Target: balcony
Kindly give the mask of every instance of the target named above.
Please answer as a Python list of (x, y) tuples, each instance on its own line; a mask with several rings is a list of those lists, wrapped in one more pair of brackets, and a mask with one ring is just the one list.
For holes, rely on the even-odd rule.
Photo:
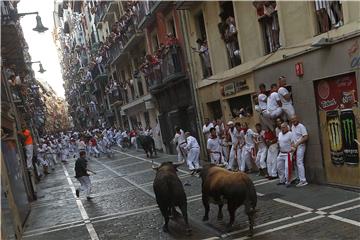
[(123, 98), (121, 92), (121, 88), (118, 86), (111, 89), (112, 90), (108, 93), (109, 101), (111, 106), (120, 105), (123, 103)]
[(116, 61), (121, 61), (128, 51), (133, 48), (137, 46), (144, 37), (144, 33), (143, 32), (138, 30), (136, 25), (133, 19), (132, 19), (130, 23), (126, 32), (120, 38), (116, 39), (116, 43), (112, 44), (109, 50), (109, 54), (110, 58), (109, 62), (112, 66)]
[(172, 45), (164, 56), (159, 65), (153, 66), (148, 72), (148, 74), (144, 74), (148, 84), (150, 92), (153, 93), (160, 91), (167, 85), (185, 77), (184, 63), (180, 46), (176, 45)]

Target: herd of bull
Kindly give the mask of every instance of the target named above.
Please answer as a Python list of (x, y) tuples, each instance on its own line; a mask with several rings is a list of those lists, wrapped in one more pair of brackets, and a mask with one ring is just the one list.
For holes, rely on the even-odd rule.
[[(217, 216), (218, 220), (223, 220), (222, 207), (227, 203), (230, 220), (227, 226), (228, 230), (233, 225), (237, 208), (244, 204), (245, 208), (245, 212), (248, 216), (249, 222), (249, 236), (252, 236), (257, 202), (257, 197), (254, 185), (252, 181), (247, 174), (240, 172), (231, 172), (221, 167), (214, 164), (210, 164), (205, 166), (198, 172), (202, 180), (202, 200), (205, 211), (203, 221), (209, 220), (210, 203), (218, 205), (219, 210)], [(152, 167), (156, 172), (156, 176), (153, 183), (153, 188), (156, 196), (156, 200), (165, 221), (163, 228), (164, 233), (169, 231), (168, 224), (170, 216), (177, 216), (176, 206), (180, 209), (186, 225), (187, 234), (191, 235), (191, 229), (189, 225), (187, 211), (187, 200), (183, 185), (177, 174), (177, 168), (185, 162), (177, 162), (179, 163), (165, 162), (157, 167)]]

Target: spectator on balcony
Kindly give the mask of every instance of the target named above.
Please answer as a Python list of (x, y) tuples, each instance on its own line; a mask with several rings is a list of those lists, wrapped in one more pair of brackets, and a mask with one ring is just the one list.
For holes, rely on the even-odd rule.
[(172, 34), (174, 33), (168, 33), (167, 36), (166, 44), (167, 54), (170, 54), (171, 56), (172, 61), (171, 64), (172, 65), (175, 72), (180, 72), (181, 70), (181, 64), (178, 52), (178, 39)]
[(231, 62), (231, 66), (234, 67), (240, 64), (240, 60), (239, 47), (237, 37), (237, 31), (234, 17), (230, 16), (226, 19), (226, 21), (227, 27), (225, 33), (225, 39), (226, 45), (229, 55)]
[(210, 58), (207, 43), (207, 41), (204, 41), (200, 39), (197, 39), (196, 43), (198, 44), (198, 50), (195, 49), (197, 48), (192, 47), (193, 50), (199, 54), (201, 60), (203, 72), (203, 77), (206, 78), (212, 75), (212, 72)]

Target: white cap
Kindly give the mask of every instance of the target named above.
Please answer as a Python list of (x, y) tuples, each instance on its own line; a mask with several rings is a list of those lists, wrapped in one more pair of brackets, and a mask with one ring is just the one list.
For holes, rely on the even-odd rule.
[(232, 121), (230, 121), (226, 124), (229, 125), (234, 125), (234, 122)]

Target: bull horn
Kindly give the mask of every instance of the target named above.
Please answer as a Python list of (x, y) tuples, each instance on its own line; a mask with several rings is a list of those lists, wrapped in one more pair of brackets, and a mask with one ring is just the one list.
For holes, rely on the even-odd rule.
[(185, 160), (181, 160), (183, 161), (172, 163), (175, 167), (176, 167), (180, 166), (185, 163)]

